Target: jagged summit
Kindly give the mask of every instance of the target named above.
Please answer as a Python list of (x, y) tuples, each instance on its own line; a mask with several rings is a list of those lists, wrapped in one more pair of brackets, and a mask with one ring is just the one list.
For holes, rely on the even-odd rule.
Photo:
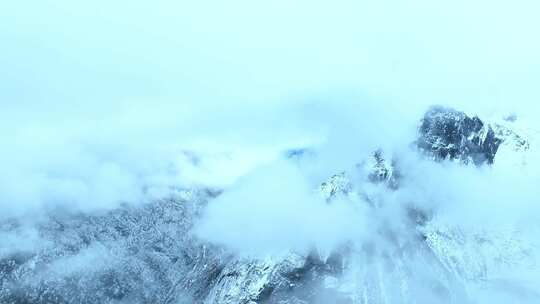
[(456, 160), (466, 164), (473, 163), (478, 166), (485, 163), (492, 164), (500, 144), (503, 141), (497, 137), (492, 127), (486, 124), (477, 117), (469, 117), (464, 112), (460, 112), (453, 109), (439, 106), (434, 106), (424, 115), (419, 128), (419, 137), (416, 143), (419, 149), (436, 160)]

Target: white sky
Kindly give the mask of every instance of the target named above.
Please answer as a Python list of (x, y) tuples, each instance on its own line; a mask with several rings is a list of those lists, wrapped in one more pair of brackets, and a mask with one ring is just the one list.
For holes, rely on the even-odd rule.
[[(410, 140), (406, 135), (428, 105), (439, 103), (482, 114), (516, 111), (523, 116), (539, 114), (540, 42), (537, 36), (539, 3), (535, 1), (449, 1), (445, 2), (388, 0), (380, 1), (245, 1), (73, 1), (61, 0), (25, 1), (3, 1), (0, 5), (0, 134), (3, 138), (2, 161), (6, 181), (0, 195), (1, 205), (22, 205), (75, 196), (80, 192), (64, 193), (68, 189), (79, 189), (89, 197), (82, 201), (136, 199), (139, 195), (126, 190), (145, 184), (177, 185), (187, 180), (223, 184), (276, 156), (282, 149), (327, 141), (328, 159), (334, 159), (336, 167), (343, 167), (360, 150)], [(204, 171), (192, 172), (179, 154), (182, 149), (196, 150), (202, 154), (225, 153), (225, 161), (209, 160)]]

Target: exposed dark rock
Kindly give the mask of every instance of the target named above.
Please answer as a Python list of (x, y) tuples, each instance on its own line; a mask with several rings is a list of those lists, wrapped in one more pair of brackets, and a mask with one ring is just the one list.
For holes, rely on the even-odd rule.
[[(228, 257), (222, 250), (199, 242), (188, 233), (199, 211), (209, 198), (219, 194), (213, 191), (200, 190), (187, 193), (189, 197), (160, 200), (143, 206), (125, 206), (100, 214), (58, 214), (45, 218), (36, 228), (42, 241), (49, 245), (27, 252), (17, 252), (0, 258), (0, 303), (33, 303), (37, 304), (54, 303), (168, 303), (178, 303), (180, 295), (191, 295), (203, 300), (219, 275)], [(21, 228), (17, 225), (0, 223), (1, 231), (5, 233)]]
[(399, 181), (401, 177), (401, 174), (397, 167), (397, 163), (396, 159), (387, 159), (383, 151), (379, 149), (372, 153), (369, 159), (370, 165), (368, 176), (369, 181), (376, 184), (383, 183), (390, 189), (395, 190), (399, 187)]
[(419, 130), (420, 135), (416, 143), (419, 149), (436, 160), (457, 160), (465, 164), (472, 163), (478, 166), (486, 163), (492, 165), (496, 153), (502, 140), (496, 136), (494, 131), (489, 125), (485, 125), (478, 117), (469, 117), (465, 113), (457, 111), (453, 109), (441, 107), (432, 107), (425, 115), (421, 123)]

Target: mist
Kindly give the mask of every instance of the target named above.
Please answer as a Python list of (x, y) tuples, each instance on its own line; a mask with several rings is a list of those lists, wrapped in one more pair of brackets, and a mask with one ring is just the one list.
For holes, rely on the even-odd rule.
[[(76, 4), (67, 1), (27, 2), (2, 3), (2, 78), (2, 110), (3, 166), (18, 172), (7, 179), (24, 188), (7, 197), (27, 195), (20, 206), (65, 198), (44, 198), (64, 185), (60, 182), (43, 191), (31, 190), (42, 186), (51, 174), (47, 164), (59, 171), (65, 166), (83, 181), (70, 187), (104, 196), (98, 199), (88, 198), (82, 204), (140, 199), (136, 188), (148, 183), (147, 178), (157, 178), (160, 183), (174, 178), (160, 172), (178, 157), (180, 149), (216, 150), (209, 143), (224, 150), (246, 150), (244, 146), (251, 146), (261, 154), (278, 146), (308, 146), (313, 141), (333, 140), (353, 151), (363, 145), (351, 146), (349, 139), (358, 135), (365, 126), (387, 119), (387, 130), (397, 119), (410, 126), (430, 104), (445, 104), (478, 114), (511, 113), (534, 117), (538, 111), (536, 86), (540, 43), (535, 38), (535, 2), (497, 3), (480, 1), (473, 5), (464, 1), (435, 5), (425, 1), (368, 3), (348, 1), (334, 3), (297, 1), (275, 1), (264, 3), (207, 1), (194, 4), (160, 1), (151, 3), (103, 2)], [(348, 126), (350, 134), (343, 139), (328, 135), (321, 117), (333, 125), (345, 116), (356, 125)], [(101, 186), (91, 180), (104, 175), (115, 180), (110, 189), (95, 190)], [(311, 109), (313, 103), (325, 104), (318, 112)], [(66, 183), (75, 182), (71, 175)]]
[[(431, 2), (426, 0), (365, 2), (361, 1), (199, 1), (195, 3), (164, 0), (145, 2), (99, 0), (91, 2), (25, 0), (0, 4), (0, 209), (0, 224), (20, 220), (18, 231), (0, 230), (0, 258), (54, 246), (36, 230), (55, 209), (92, 216), (125, 208), (139, 208), (176, 195), (186, 189), (213, 189), (221, 194), (209, 201), (189, 232), (196, 238), (242, 257), (259, 259), (294, 252), (307, 256), (313, 249), (324, 255), (345, 244), (360, 248), (370, 244), (389, 252), (391, 247), (378, 234), (386, 228), (403, 240), (413, 239), (406, 215), (411, 206), (429, 211), (432, 226), (426, 226), (426, 234), (448, 227), (462, 232), (466, 241), (491, 232), (520, 244), (499, 246), (528, 249), (526, 257), (500, 271), (485, 287), (470, 286), (462, 303), (496, 303), (519, 294), (521, 303), (534, 303), (539, 299), (540, 270), (523, 265), (538, 261), (538, 223), (540, 211), (537, 187), (540, 172), (537, 152), (539, 125), (540, 41), (537, 37), (539, 2), (531, 0)], [(423, 113), (433, 104), (448, 106), (490, 122), (506, 124), (530, 142), (530, 151), (499, 153), (492, 166), (465, 166), (451, 161), (433, 162), (412, 149)], [(372, 183), (358, 166), (377, 149), (399, 157), (400, 170), (405, 173), (400, 188), (394, 191)], [(116, 259), (107, 248), (95, 245), (50, 267), (65, 276), (83, 272), (102, 259)], [(341, 195), (330, 205), (320, 190), (321, 184), (342, 171), (353, 181), (354, 195)], [(287, 156), (293, 150), (305, 151), (297, 158)], [(366, 202), (375, 202), (381, 207), (372, 211)], [(511, 114), (518, 118), (511, 123), (503, 119)]]

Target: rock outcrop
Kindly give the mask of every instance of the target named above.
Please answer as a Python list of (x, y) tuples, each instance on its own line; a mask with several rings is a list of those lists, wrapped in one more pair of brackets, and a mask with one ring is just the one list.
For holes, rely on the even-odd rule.
[(485, 163), (492, 164), (502, 139), (498, 138), (490, 125), (486, 124), (477, 117), (469, 117), (464, 113), (451, 109), (440, 107), (433, 107), (427, 112), (422, 120), (419, 130), (419, 137), (417, 141), (417, 145), (419, 149), (436, 160), (456, 160), (466, 164), (471, 163), (477, 165), (481, 165)]

